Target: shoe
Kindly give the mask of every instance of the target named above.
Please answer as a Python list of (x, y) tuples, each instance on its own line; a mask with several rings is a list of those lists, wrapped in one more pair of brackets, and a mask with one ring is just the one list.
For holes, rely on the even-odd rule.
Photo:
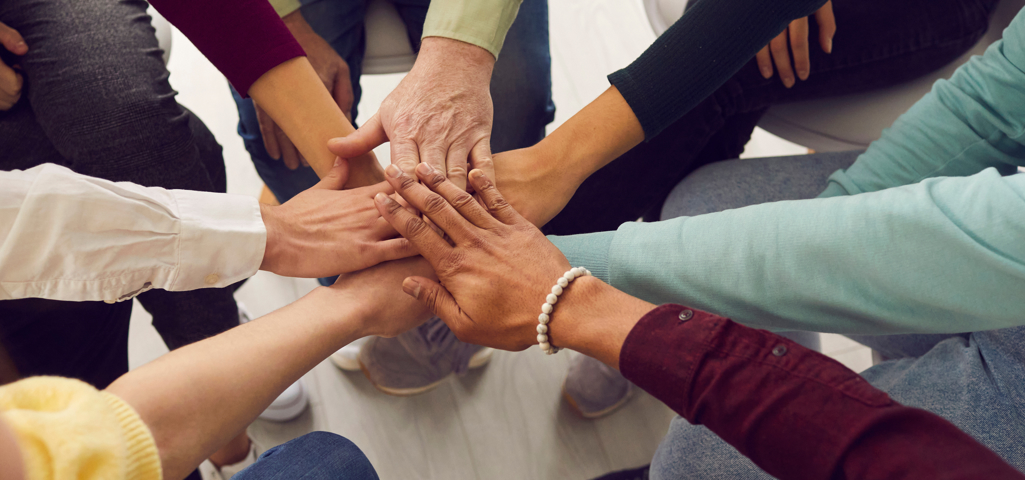
[[(294, 419), (301, 415), (307, 407), (309, 403), (309, 393), (302, 379), (300, 379), (291, 385), (275, 399), (267, 409), (259, 415), (260, 419), (277, 422), (286, 422)], [(237, 302), (239, 313), (239, 325), (252, 321), (252, 318), (248, 311), (241, 302)]]
[(493, 349), (460, 342), (442, 321), (435, 317), (418, 327), (394, 338), (372, 337), (362, 347), (359, 354), (360, 368), (375, 387), (387, 394), (398, 396), (409, 396), (424, 393), (434, 388), (451, 375), (465, 373), (468, 369), (481, 367), (486, 364), (494, 353)]
[(242, 460), (234, 464), (226, 465), (219, 468), (214, 465), (210, 460), (206, 460), (199, 466), (200, 476), (205, 480), (229, 480), (235, 475), (256, 462), (259, 457), (266, 449), (258, 446), (256, 442), (250, 439), (250, 449), (246, 457)]
[(650, 465), (646, 465), (635, 469), (623, 470), (609, 473), (595, 479), (593, 480), (648, 480), (649, 478)]
[(343, 347), (330, 356), (332, 363), (338, 368), (345, 371), (358, 371), (361, 369), (359, 361), (359, 353), (362, 346), (370, 340), (370, 337), (365, 337), (356, 340)]
[(585, 418), (592, 419), (598, 418), (609, 414), (623, 405), (631, 398), (634, 388), (633, 384), (624, 377), (616, 370), (593, 358), (583, 355), (578, 355), (572, 361), (562, 388), (563, 396), (574, 410)]

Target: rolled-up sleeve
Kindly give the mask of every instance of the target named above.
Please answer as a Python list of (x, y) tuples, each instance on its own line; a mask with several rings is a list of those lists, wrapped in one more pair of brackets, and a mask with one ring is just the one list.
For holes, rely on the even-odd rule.
[(445, 37), (476, 45), (489, 51), (497, 58), (502, 48), (506, 35), (515, 19), (522, 0), (432, 0), (424, 25), (423, 37)]
[(266, 243), (266, 233), (257, 201), (250, 197), (143, 187), (129, 183), (116, 183), (76, 174), (65, 168), (53, 165), (43, 165), (28, 171), (0, 172), (0, 300), (32, 297), (74, 301), (123, 301), (152, 288), (177, 291), (226, 286), (253, 275), (261, 264)]

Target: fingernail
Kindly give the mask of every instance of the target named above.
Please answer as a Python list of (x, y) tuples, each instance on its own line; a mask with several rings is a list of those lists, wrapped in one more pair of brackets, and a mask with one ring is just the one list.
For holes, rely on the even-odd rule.
[(793, 78), (788, 77), (783, 80), (784, 84), (786, 88), (790, 88), (794, 85), (795, 81)]
[(397, 178), (402, 174), (401, 170), (393, 164), (386, 167), (385, 171), (388, 176), (392, 178)]
[(826, 40), (826, 46), (825, 50), (827, 54), (831, 54), (832, 50), (832, 38), (830, 38)]
[(376, 194), (374, 198), (376, 202), (382, 205), (384, 205), (388, 204), (391, 200), (386, 194), (380, 192)]
[(336, 167), (342, 164), (342, 160), (340, 157), (336, 157), (333, 166)]
[(771, 78), (773, 72), (771, 68), (766, 67), (761, 69), (761, 73), (764, 78), (767, 79)]
[(470, 178), (474, 179), (478, 179), (484, 176), (484, 174), (481, 170), (477, 169), (473, 169), (469, 174)]
[(424, 163), (419, 163), (416, 168), (417, 172), (423, 175), (428, 175), (434, 173), (434, 168), (430, 164)]
[(402, 287), (404, 292), (414, 298), (418, 298), (419, 294), (421, 290), (421, 285), (417, 282), (408, 278), (403, 281)]

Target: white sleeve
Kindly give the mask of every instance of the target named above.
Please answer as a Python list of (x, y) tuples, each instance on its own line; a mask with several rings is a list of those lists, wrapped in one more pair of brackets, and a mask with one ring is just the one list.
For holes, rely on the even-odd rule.
[(180, 291), (226, 286), (253, 275), (262, 263), (266, 240), (266, 232), (256, 199), (244, 196), (145, 187), (125, 182), (117, 183), (77, 174), (64, 167), (49, 164), (22, 171), (0, 172), (0, 300), (33, 297), (74, 301), (123, 301), (152, 288)]

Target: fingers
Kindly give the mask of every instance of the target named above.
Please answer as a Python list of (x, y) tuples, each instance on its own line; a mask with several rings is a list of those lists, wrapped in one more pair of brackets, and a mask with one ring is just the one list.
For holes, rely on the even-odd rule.
[(254, 105), (261, 135), (263, 139), (265, 148), (269, 156), (276, 160), (280, 160), (281, 156), (281, 152), (277, 140), (277, 136), (275, 132), (277, 129), (276, 125), (268, 114), (254, 102)]
[(448, 180), (460, 189), (465, 191), (466, 187), (466, 176), (468, 169), (467, 162), (468, 164), (469, 150), (457, 144), (453, 144), (449, 149), (446, 161), (446, 173)]
[[(419, 148), (419, 162), (428, 164), (439, 171), (446, 172), (448, 169), (447, 163), (448, 146), (441, 144), (434, 144), (432, 145), (421, 145)], [(407, 161), (403, 160), (400, 166), (406, 171), (412, 174), (412, 170), (406, 170)], [(454, 167), (458, 168), (459, 161), (456, 161)], [(466, 162), (464, 153), (464, 157), (462, 164)], [(418, 165), (415, 164), (411, 166), (414, 168)], [(465, 165), (462, 170), (465, 172)]]
[(23, 55), (27, 53), (28, 47), (20, 33), (12, 28), (1, 22), (0, 23), (0, 42), (7, 50), (16, 55)]
[(793, 71), (791, 67), (787, 42), (788, 33), (786, 30), (770, 42), (769, 48), (773, 58), (774, 64), (785, 87), (789, 88), (793, 86), (796, 82)]
[(301, 164), (299, 152), (284, 132), (275, 125), (274, 131), (281, 154), (281, 156), (287, 168), (294, 170), (298, 168)]
[(347, 68), (344, 72), (339, 72), (336, 76), (334, 85), (332, 89), (332, 94), (335, 101), (347, 119), (352, 123), (352, 109), (354, 96)]
[(814, 15), (819, 29), (819, 43), (824, 52), (828, 54), (832, 52), (832, 41), (836, 31), (836, 25), (833, 11), (831, 1), (827, 1)]
[(774, 71), (772, 64), (772, 59), (768, 46), (764, 46), (756, 55), (756, 61), (760, 72), (763, 78), (767, 79), (771, 78)]
[(793, 62), (797, 77), (803, 81), (807, 79), (810, 73), (809, 41), (808, 40), (808, 21), (807, 17), (803, 17), (792, 22), (788, 28), (791, 50), (793, 57)]
[[(469, 222), (444, 198), (426, 187), (394, 165), (390, 165), (386, 170), (388, 181), (402, 197), (413, 207), (420, 211), (427, 218), (458, 244), (476, 237), (475, 227)], [(423, 164), (417, 169), (426, 171), (433, 168), (427, 164)], [(389, 221), (402, 235), (407, 236), (395, 224)], [(436, 169), (427, 173), (441, 175)], [(442, 178), (442, 182), (448, 181)]]
[(465, 218), (478, 227), (487, 229), (502, 225), (476, 201), (473, 196), (466, 191), (465, 186), (458, 186), (435, 169), (431, 169), (427, 164), (417, 165), (416, 172), (423, 184), (441, 196)]
[(375, 114), (362, 126), (350, 135), (343, 137), (334, 138), (328, 141), (328, 149), (333, 153), (344, 159), (353, 158), (363, 155), (371, 151), (378, 146), (388, 141), (386, 133), (381, 122), (378, 114)]
[(510, 225), (526, 221), (502, 196), (495, 185), (495, 183), (480, 170), (475, 169), (470, 172), (469, 177), (470, 183), (478, 194), (483, 202), (485, 207), (492, 216), (505, 224)]
[(408, 277), (403, 281), (402, 286), (404, 292), (420, 301), (436, 316), (440, 318), (456, 332), (455, 326), (464, 325), (471, 321), (458, 305), (451, 293), (438, 283), (423, 277)]
[(336, 190), (341, 190), (348, 179), (348, 162), (340, 158), (336, 158), (335, 162), (331, 170), (316, 184), (311, 188), (315, 189)]
[(446, 256), (453, 247), (437, 233), (429, 227), (425, 221), (418, 216), (411, 213), (404, 208), (397, 202), (393, 200), (383, 193), (378, 193), (374, 198), (378, 210), (384, 219), (395, 228), (397, 232), (409, 241), (433, 266), (437, 266)]
[(23, 77), (15, 70), (0, 62), (0, 111), (5, 111), (10, 109), (20, 100), (23, 84)]
[(480, 170), (489, 178), (493, 179), (496, 178), (494, 162), (489, 139), (485, 138), (477, 143), (470, 152), (470, 163), (472, 168)]
[(376, 253), (378, 263), (406, 258), (418, 255), (420, 254), (409, 240), (400, 237), (393, 239), (381, 241), (377, 243), (373, 247)]

